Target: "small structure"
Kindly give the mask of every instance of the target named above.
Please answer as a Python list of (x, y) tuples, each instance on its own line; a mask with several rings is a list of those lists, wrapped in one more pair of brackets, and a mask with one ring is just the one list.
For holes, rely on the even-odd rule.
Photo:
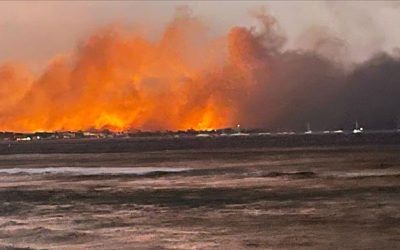
[(16, 138), (16, 141), (30, 141), (33, 139), (30, 137), (20, 137)]
[(196, 137), (210, 137), (210, 134), (202, 133), (198, 134), (197, 133)]

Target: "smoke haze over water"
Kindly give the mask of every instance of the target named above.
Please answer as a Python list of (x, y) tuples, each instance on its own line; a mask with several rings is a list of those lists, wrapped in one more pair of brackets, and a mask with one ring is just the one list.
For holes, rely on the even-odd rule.
[[(386, 2), (375, 17), (367, 11), (354, 10), (354, 20), (362, 25), (348, 25), (349, 32), (356, 32), (361, 37), (375, 37), (360, 45), (366, 53), (353, 49), (352, 44), (357, 36), (350, 37), (345, 29), (327, 29), (318, 24), (306, 27), (293, 39), (284, 22), (272, 15), (272, 11), (250, 11), (255, 25), (239, 25), (230, 27), (227, 32), (213, 32), (209, 24), (186, 7), (180, 7), (158, 38), (146, 36), (146, 26), (128, 27), (122, 23), (103, 26), (85, 37), (71, 53), (61, 53), (53, 58), (50, 64), (40, 74), (32, 73), (22, 63), (5, 63), (0, 66), (0, 130), (21, 131), (99, 129), (107, 128), (115, 130), (139, 129), (148, 130), (171, 129), (203, 129), (229, 127), (239, 123), (244, 127), (278, 129), (303, 129), (308, 121), (314, 129), (328, 129), (351, 128), (356, 120), (368, 129), (395, 128), (400, 114), (400, 60), (395, 49), (396, 34), (390, 32), (390, 26), (383, 30), (381, 11), (392, 17), (387, 20), (388, 27), (397, 18), (389, 11), (399, 7)], [(321, 10), (326, 11), (326, 4), (335, 12), (337, 27), (343, 27), (341, 23), (356, 5), (350, 4), (346, 7), (328, 1)], [(363, 24), (370, 28), (362, 29)]]

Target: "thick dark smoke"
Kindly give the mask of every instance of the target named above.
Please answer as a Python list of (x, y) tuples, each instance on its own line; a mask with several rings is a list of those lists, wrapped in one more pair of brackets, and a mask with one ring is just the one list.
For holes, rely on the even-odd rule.
[[(257, 72), (257, 82), (244, 106), (245, 112), (241, 112), (240, 120), (248, 126), (267, 128), (276, 130), (291, 129), (303, 130), (309, 122), (313, 129), (351, 129), (356, 121), (367, 129), (395, 129), (400, 115), (400, 60), (397, 56), (382, 53), (362, 63), (349, 68), (341, 63), (337, 56), (324, 49), (321, 54), (321, 46), (343, 51), (343, 45), (340, 38), (326, 36), (320, 41), (313, 41), (317, 47), (309, 50), (291, 50), (281, 51), (282, 45), (276, 46), (263, 46), (262, 51), (258, 51), (259, 55), (274, 55), (263, 58), (268, 66), (268, 72)], [(269, 39), (263, 42), (275, 41), (278, 39), (271, 39), (273, 27), (267, 27)], [(267, 25), (277, 25), (270, 21), (262, 24)], [(257, 37), (264, 37), (258, 33)], [(258, 69), (264, 71), (267, 69)]]
[(345, 106), (342, 108), (342, 112), (345, 116), (342, 119), (343, 123), (348, 122), (352, 117), (356, 118), (367, 127), (375, 129), (386, 128), (396, 128), (400, 114), (399, 110), (400, 106), (400, 61), (397, 57), (382, 53), (359, 65), (347, 76), (346, 81), (347, 91), (343, 91), (344, 102)]

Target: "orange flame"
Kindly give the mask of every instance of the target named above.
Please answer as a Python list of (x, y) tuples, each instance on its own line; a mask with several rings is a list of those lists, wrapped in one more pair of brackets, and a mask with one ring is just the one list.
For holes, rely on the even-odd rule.
[(251, 73), (260, 63), (257, 57), (257, 41), (252, 39), (252, 31), (242, 28), (234, 28), (226, 38), (210, 39), (206, 28), (199, 20), (189, 17), (181, 17), (175, 19), (168, 27), (159, 41), (152, 42), (134, 33), (128, 33), (117, 27), (103, 29), (88, 38), (85, 43), (81, 44), (73, 55), (55, 58), (39, 77), (35, 77), (17, 65), (1, 66), (0, 71), (0, 129), (18, 131), (39, 131), (100, 129), (107, 128), (113, 130), (143, 129), (148, 130), (171, 129), (209, 129), (230, 126), (235, 123), (239, 100), (252, 80)]

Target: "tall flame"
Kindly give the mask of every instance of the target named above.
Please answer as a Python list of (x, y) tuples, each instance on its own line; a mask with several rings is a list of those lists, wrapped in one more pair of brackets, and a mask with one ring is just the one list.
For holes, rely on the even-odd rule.
[(73, 55), (56, 57), (39, 77), (35, 77), (17, 65), (9, 65), (0, 67), (0, 130), (24, 131), (101, 129), (106, 128), (114, 130), (143, 129), (149, 130), (170, 129), (208, 129), (229, 126), (235, 123), (239, 100), (253, 80), (253, 71), (262, 64), (258, 54), (257, 41), (250, 30), (245, 28), (233, 28), (226, 37), (211, 39), (205, 26), (197, 19), (182, 14), (171, 22), (160, 39), (154, 43), (134, 32), (128, 32), (118, 27), (110, 27), (99, 30), (78, 47)]

